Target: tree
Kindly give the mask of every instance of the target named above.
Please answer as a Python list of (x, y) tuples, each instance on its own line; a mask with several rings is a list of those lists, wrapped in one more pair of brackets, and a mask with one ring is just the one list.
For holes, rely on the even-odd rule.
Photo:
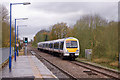
[(45, 30), (41, 30), (38, 32), (37, 33), (34, 37), (34, 39), (33, 46), (37, 46), (37, 43), (40, 42), (49, 40), (49, 31)]
[(9, 15), (8, 11), (4, 5), (0, 6), (3, 8), (0, 9), (2, 9), (0, 13), (2, 14), (0, 16), (2, 16), (2, 21), (8, 22), (9, 18), (8, 13)]
[(52, 26), (52, 29), (50, 33), (50, 40), (59, 39), (67, 37), (67, 34), (68, 28), (67, 24), (62, 22), (63, 23), (58, 23)]
[(102, 33), (101, 33), (103, 29), (103, 25), (105, 27), (108, 23), (106, 19), (103, 18), (98, 15), (85, 15), (83, 16), (78, 20), (74, 26), (72, 31), (70, 32), (72, 32), (74, 37), (78, 38), (80, 42), (81, 48), (82, 51), (80, 52), (82, 53), (81, 56), (84, 56), (85, 50), (85, 49), (90, 48), (95, 49), (96, 46), (98, 46), (98, 44), (102, 42), (101, 39), (99, 39), (102, 35)]
[[(1, 5), (0, 7), (1, 11), (0, 12), (0, 18), (1, 16), (2, 20), (0, 20), (2, 26), (0, 26), (1, 28), (2, 38), (1, 36), (0, 40), (2, 43), (2, 47), (8, 47), (11, 45), (9, 44), (10, 38), (10, 31), (9, 20), (8, 11), (4, 5)], [(14, 46), (14, 41), (15, 37), (14, 32), (14, 28), (12, 27), (11, 35), (12, 39), (11, 37), (12, 41), (11, 39), (12, 43), (12, 46)]]

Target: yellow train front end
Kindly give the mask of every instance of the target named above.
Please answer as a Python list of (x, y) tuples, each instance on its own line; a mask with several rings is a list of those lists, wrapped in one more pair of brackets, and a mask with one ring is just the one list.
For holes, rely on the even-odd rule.
[(65, 45), (64, 50), (65, 48), (64, 52), (65, 50), (64, 56), (67, 56), (71, 58), (75, 58), (79, 56), (79, 41), (75, 38), (71, 39), (67, 39), (66, 38), (65, 43), (64, 47)]

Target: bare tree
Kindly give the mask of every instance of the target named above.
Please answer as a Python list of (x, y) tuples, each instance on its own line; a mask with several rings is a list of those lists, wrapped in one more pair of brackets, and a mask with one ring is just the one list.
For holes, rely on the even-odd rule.
[(7, 22), (9, 19), (9, 15), (8, 17), (9, 14), (7, 8), (3, 5), (1, 5), (1, 6), (0, 10), (1, 8), (0, 12), (0, 16), (2, 16), (2, 21), (3, 21)]

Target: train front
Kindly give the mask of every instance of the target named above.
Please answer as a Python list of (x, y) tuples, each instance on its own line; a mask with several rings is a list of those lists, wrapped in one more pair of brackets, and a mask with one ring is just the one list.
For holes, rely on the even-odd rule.
[(68, 56), (74, 58), (78, 57), (79, 55), (79, 41), (75, 38), (71, 39), (67, 39), (66, 38), (65, 43), (64, 47), (65, 45), (65, 49), (64, 52), (65, 50), (64, 56)]

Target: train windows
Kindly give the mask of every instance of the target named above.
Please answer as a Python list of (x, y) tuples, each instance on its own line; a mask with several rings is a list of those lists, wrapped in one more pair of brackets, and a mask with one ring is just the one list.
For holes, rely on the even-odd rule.
[(46, 42), (45, 44), (45, 49), (46, 47)]
[(49, 46), (49, 48), (52, 48), (53, 47), (53, 43), (50, 43)]
[(45, 48), (47, 48), (47, 43), (45, 43)]
[(66, 41), (66, 48), (77, 48), (77, 41)]
[(53, 48), (53, 43), (51, 43), (51, 48)]
[(54, 43), (54, 48), (57, 49), (57, 43)]
[(45, 46), (45, 44), (43, 44), (43, 49)]
[(48, 42), (46, 45), (47, 49), (49, 46)]
[(41, 47), (43, 47), (43, 44), (41, 44)]
[(51, 42), (49, 45), (49, 48), (51, 48)]
[(46, 42), (46, 49), (48, 45)]
[(42, 44), (39, 44), (39, 47), (42, 47)]
[(59, 42), (55, 42), (54, 44), (54, 48), (57, 49), (59, 48)]
[(63, 50), (64, 42), (61, 42), (60, 45), (60, 49)]

